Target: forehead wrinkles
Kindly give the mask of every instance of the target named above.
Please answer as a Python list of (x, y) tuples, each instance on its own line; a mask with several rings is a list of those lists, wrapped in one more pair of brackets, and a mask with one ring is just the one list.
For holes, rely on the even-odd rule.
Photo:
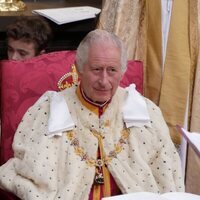
[(120, 63), (118, 59), (114, 58), (106, 58), (102, 56), (103, 57), (95, 57), (91, 58), (90, 62), (92, 66), (109, 66), (118, 67)]
[(90, 61), (98, 62), (101, 61), (109, 62), (113, 63), (111, 62), (117, 63), (115, 62), (120, 62), (120, 49), (119, 49), (115, 46), (110, 46), (103, 44), (99, 44), (101, 45), (92, 45), (89, 51), (89, 57)]

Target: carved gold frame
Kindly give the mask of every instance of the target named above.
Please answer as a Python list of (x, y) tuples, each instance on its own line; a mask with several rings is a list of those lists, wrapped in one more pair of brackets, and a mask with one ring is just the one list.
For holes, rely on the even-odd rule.
[(24, 2), (20, 0), (0, 0), (0, 12), (5, 11), (22, 11), (26, 9), (26, 6)]

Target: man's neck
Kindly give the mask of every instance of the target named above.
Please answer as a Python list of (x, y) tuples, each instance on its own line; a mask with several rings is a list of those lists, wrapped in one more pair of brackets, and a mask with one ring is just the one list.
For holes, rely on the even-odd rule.
[(110, 102), (110, 99), (104, 102), (96, 102), (92, 100), (88, 97), (86, 95), (81, 87), (80, 86), (81, 93), (84, 99), (93, 105), (97, 106), (98, 107), (103, 107), (108, 103)]

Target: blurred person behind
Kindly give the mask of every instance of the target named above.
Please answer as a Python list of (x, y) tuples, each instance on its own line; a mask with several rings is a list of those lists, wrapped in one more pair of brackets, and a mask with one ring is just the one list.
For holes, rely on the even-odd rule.
[(52, 38), (52, 31), (47, 21), (41, 17), (37, 16), (33, 17), (33, 16), (28, 17), (22, 16), (20, 16), (14, 23), (10, 24), (7, 28), (6, 34), (7, 40), (7, 56), (9, 60), (23, 60), (31, 58), (39, 55), (45, 53), (47, 46), (49, 42)]

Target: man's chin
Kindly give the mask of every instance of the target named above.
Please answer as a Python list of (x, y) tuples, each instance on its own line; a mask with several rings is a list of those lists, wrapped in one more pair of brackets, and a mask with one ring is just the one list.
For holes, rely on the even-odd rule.
[(104, 103), (109, 101), (111, 99), (109, 98), (98, 98), (93, 102), (100, 104), (104, 104)]
[(109, 92), (107, 91), (102, 91), (100, 92), (99, 92), (95, 94), (94, 94), (93, 98), (95, 101), (93, 102), (104, 103), (110, 100), (111, 98), (110, 90)]

